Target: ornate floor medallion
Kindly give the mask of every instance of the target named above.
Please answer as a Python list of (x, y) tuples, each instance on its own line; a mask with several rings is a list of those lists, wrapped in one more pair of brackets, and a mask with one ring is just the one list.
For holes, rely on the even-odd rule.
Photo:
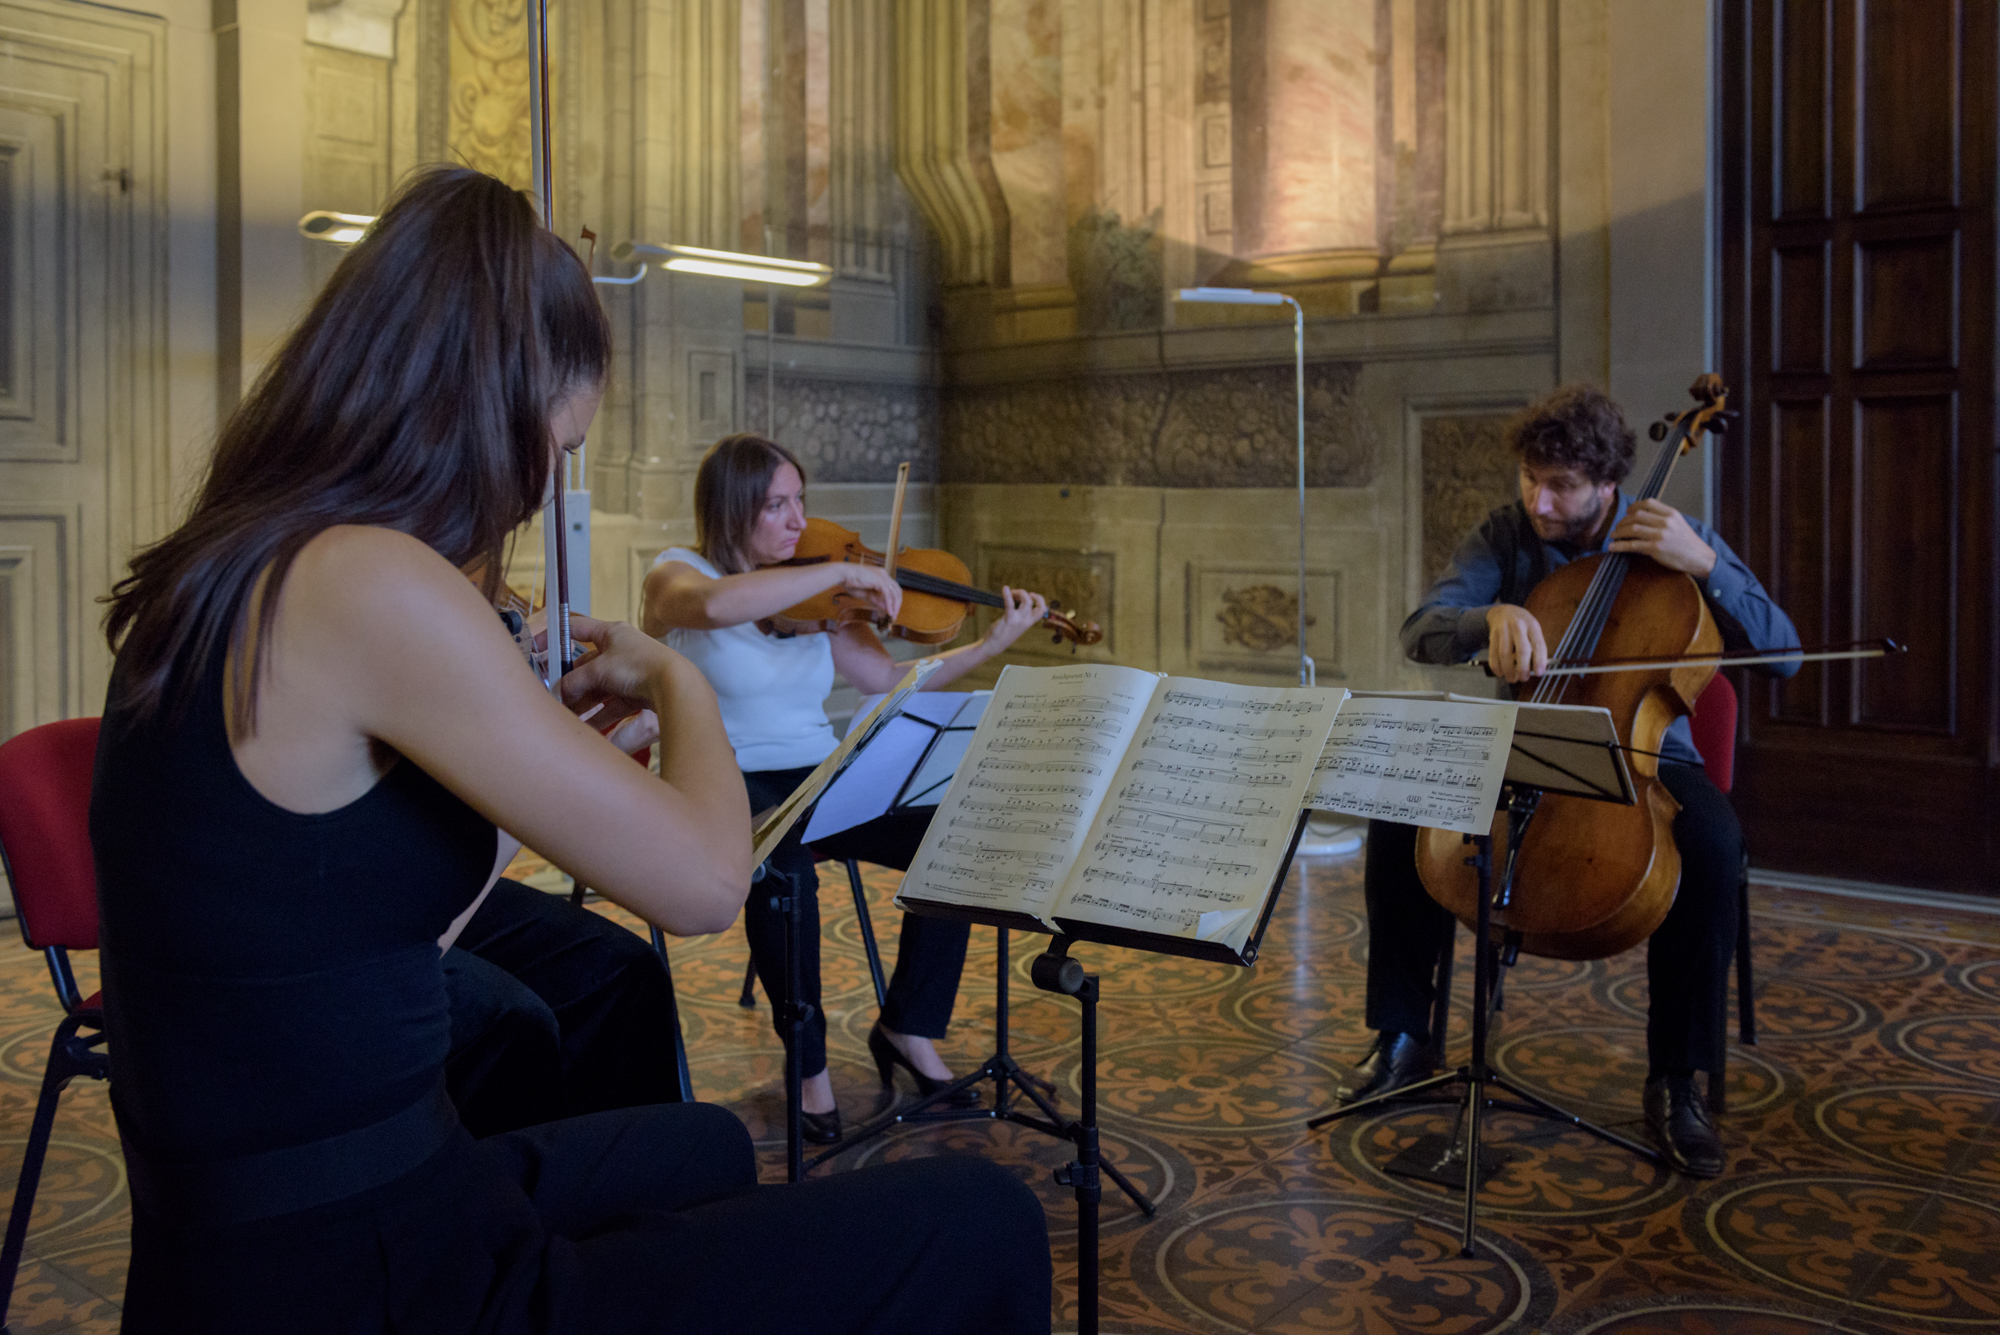
[(1728, 1256), (1765, 1280), (1837, 1305), (1846, 1301), (1878, 1318), (1915, 1319), (1933, 1328), (1992, 1329), (2000, 1325), (2000, 1204), (1869, 1178), (1792, 1176), (1783, 1179), (1726, 1188), (1713, 1198), (1705, 1214), (1710, 1234)]
[(1937, 1016), (1905, 1022), (1891, 1028), (1891, 1041), (1898, 1050), (1922, 1064), (1955, 1077), (2000, 1082), (2000, 1013)]
[(1196, 1215), (1168, 1238), (1157, 1254), (1157, 1278), (1176, 1299), (1231, 1331), (1394, 1332), (1404, 1335), (1433, 1332), (1467, 1335), (1508, 1329), (1529, 1318), (1532, 1295), (1540, 1288), (1521, 1263), (1505, 1252), (1484, 1246), (1471, 1258), (1461, 1258), (1456, 1227), (1416, 1211), (1390, 1204), (1332, 1197), (1234, 1205)]
[(1828, 1139), (1850, 1153), (1896, 1171), (1929, 1177), (1947, 1174), (1965, 1186), (1983, 1185), (2000, 1190), (2000, 1093), (1943, 1085), (1886, 1085), (1841, 1091), (1823, 1100), (1813, 1110), (1813, 1124)]

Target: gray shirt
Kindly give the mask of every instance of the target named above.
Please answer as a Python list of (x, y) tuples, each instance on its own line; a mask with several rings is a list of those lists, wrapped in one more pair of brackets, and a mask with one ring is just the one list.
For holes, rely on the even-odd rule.
[[(1497, 603), (1524, 604), (1529, 592), (1557, 566), (1604, 551), (1602, 542), (1590, 548), (1542, 541), (1519, 501), (1495, 509), (1460, 543), (1450, 562), (1400, 629), (1404, 653), (1417, 662), (1443, 665), (1465, 662), (1487, 646), (1486, 608)], [(1728, 650), (1783, 651), (1801, 645), (1795, 627), (1744, 563), (1710, 526), (1689, 516), (1688, 525), (1717, 553), (1715, 566), (1706, 578), (1697, 580)], [(1660, 746), (1663, 759), (1700, 765), (1685, 716), (1671, 723)], [(1780, 678), (1796, 674), (1798, 663), (1760, 665), (1752, 670)], [(1632, 501), (1621, 492), (1608, 533), (1623, 518)]]

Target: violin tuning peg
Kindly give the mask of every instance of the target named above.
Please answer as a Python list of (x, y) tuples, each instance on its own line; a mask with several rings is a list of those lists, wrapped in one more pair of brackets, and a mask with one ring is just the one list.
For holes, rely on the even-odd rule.
[(1668, 424), (1662, 420), (1651, 424), (1648, 433), (1650, 438), (1656, 442), (1664, 440), (1668, 433)]

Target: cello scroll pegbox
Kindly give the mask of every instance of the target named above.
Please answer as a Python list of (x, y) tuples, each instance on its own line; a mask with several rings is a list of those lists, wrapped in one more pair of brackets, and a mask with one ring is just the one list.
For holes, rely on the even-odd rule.
[(1689, 391), (1691, 397), (1705, 405), (1714, 403), (1726, 394), (1726, 387), (1720, 375), (1713, 373), (1704, 373), (1696, 378)]
[(1670, 422), (1666, 420), (1653, 422), (1649, 427), (1648, 432), (1650, 439), (1656, 442), (1663, 441), (1666, 437), (1670, 429)]

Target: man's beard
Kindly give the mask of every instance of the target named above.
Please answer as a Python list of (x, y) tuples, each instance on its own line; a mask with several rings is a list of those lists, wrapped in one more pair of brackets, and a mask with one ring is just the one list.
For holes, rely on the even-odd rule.
[[(1594, 534), (1603, 520), (1607, 503), (1604, 499), (1593, 497), (1594, 503), (1586, 515), (1567, 520), (1550, 517), (1531, 516), (1538, 535), (1545, 542), (1567, 545), (1579, 545)], [(1556, 531), (1549, 531), (1544, 525), (1556, 525)]]

